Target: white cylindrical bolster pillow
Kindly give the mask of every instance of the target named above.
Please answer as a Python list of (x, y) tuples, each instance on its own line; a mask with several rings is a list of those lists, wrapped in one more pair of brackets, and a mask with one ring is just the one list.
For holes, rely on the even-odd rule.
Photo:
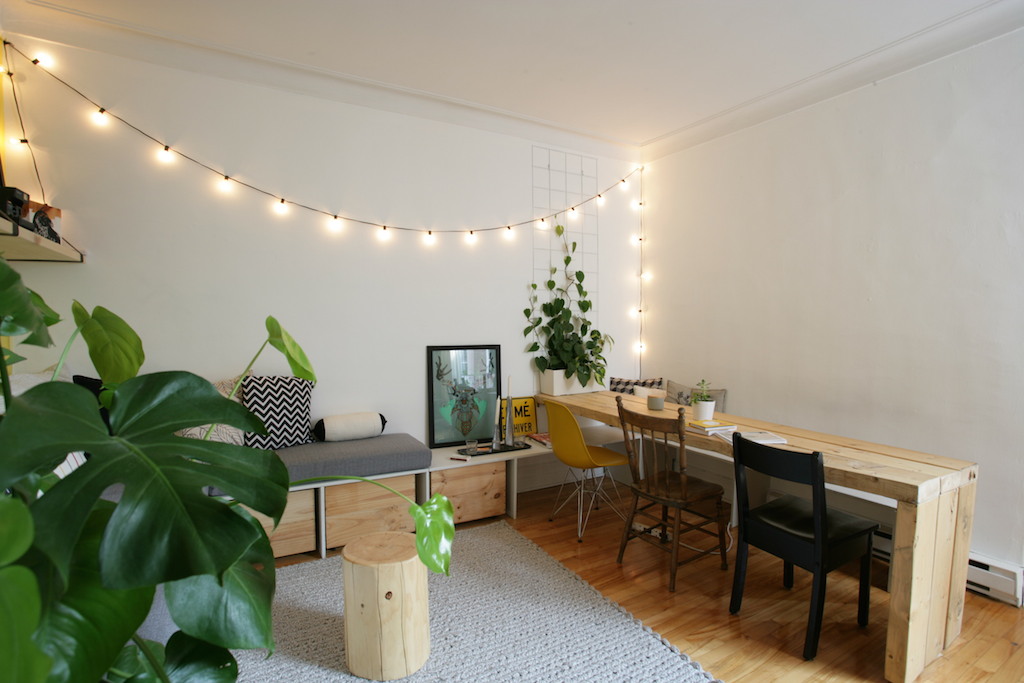
[(361, 412), (323, 418), (314, 425), (313, 432), (316, 438), (321, 441), (342, 441), (374, 437), (380, 435), (383, 431), (386, 421), (383, 415), (375, 412)]

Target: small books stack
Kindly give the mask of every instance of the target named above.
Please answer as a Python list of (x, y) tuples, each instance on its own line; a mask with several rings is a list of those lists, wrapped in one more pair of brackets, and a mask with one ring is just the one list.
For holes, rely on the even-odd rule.
[[(788, 441), (783, 437), (767, 431), (744, 431), (738, 433), (745, 438), (752, 441), (763, 444), (784, 444)], [(732, 432), (721, 432), (716, 435), (730, 443), (733, 441)]]
[(715, 420), (697, 420), (688, 422), (687, 429), (695, 433), (707, 436), (712, 436), (718, 434), (729, 434), (737, 429), (737, 425)]
[(527, 435), (527, 438), (543, 446), (551, 448), (551, 439), (549, 433), (531, 433)]

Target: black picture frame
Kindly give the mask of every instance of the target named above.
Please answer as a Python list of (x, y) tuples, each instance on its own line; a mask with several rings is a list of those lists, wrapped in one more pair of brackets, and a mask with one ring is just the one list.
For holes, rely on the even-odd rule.
[(458, 445), (463, 446), (467, 440), (474, 439), (482, 443), (492, 441), (496, 411), (501, 399), (500, 374), (500, 345), (458, 345), (454, 346), (427, 346), (428, 427), (429, 447), (436, 448)]

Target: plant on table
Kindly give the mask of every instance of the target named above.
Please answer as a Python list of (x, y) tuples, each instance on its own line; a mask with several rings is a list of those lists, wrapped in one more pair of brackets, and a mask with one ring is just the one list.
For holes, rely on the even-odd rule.
[(709, 383), (705, 380), (701, 378), (691, 395), (691, 403), (700, 402), (708, 402), (713, 400), (711, 396)]
[[(123, 319), (99, 306), (90, 313), (76, 301), (71, 310), (77, 327), (68, 345), (81, 333), (103, 387), (98, 397), (84, 387), (61, 381), (46, 382), (12, 398), (7, 367), (21, 358), (4, 347), (0, 376), (7, 412), (0, 420), (0, 682), (85, 681), (180, 683), (185, 681), (230, 682), (237, 679), (237, 665), (229, 649), (272, 648), (271, 604), (275, 588), (274, 557), (264, 529), (245, 509), (257, 510), (278, 522), (285, 507), (289, 484), (286, 468), (274, 452), (174, 435), (179, 430), (218, 421), (246, 431), (265, 432), (261, 421), (240, 404), (222, 396), (207, 380), (182, 370), (138, 375), (145, 358), (141, 340)], [(60, 317), (22, 283), (21, 277), (0, 257), (0, 334), (37, 346), (52, 345), (49, 329)], [(410, 501), (420, 557), (431, 570), (447, 573), (453, 532), (451, 504), (441, 495), (421, 507)], [(165, 644), (144, 640), (135, 633), (151, 609), (156, 585), (162, 585), (177, 630)], [(268, 344), (283, 352), (296, 376), (316, 380), (303, 350), (272, 316), (267, 318)], [(61, 480), (53, 472), (69, 452), (86, 451), (90, 459)], [(100, 494), (116, 483), (124, 486), (119, 502), (105, 501)], [(222, 499), (203, 494), (210, 485), (227, 494)], [(65, 346), (54, 377), (69, 352)]]
[(577, 242), (569, 242), (562, 225), (555, 225), (555, 234), (561, 238), (563, 246), (563, 263), (561, 284), (554, 279), (560, 269), (553, 266), (550, 270), (550, 277), (545, 284), (548, 300), (541, 302), (537, 282), (530, 285), (529, 307), (523, 310), (529, 325), (523, 330), (524, 337), (534, 336), (527, 348), (528, 353), (541, 353), (532, 360), (539, 372), (563, 370), (567, 380), (576, 375), (581, 385), (586, 386), (592, 379), (603, 386), (607, 363), (603, 355), (606, 348), (611, 348), (613, 339), (595, 328), (587, 316), (594, 306), (584, 285), (585, 273), (574, 268), (573, 260), (577, 247)]

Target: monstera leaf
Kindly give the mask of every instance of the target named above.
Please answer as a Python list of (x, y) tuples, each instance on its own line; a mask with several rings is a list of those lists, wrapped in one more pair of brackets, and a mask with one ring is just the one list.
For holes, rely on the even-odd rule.
[(100, 552), (104, 584), (114, 589), (156, 584), (198, 574), (221, 575), (255, 542), (261, 533), (222, 501), (204, 494), (204, 487), (212, 486), (241, 503), (278, 520), (286, 503), (288, 472), (276, 454), (235, 445), (176, 437), (173, 431), (215, 421), (249, 431), (263, 431), (262, 423), (242, 406), (221, 396), (207, 380), (187, 372), (167, 372), (141, 376), (122, 383), (112, 395), (109, 433), (98, 413), (95, 397), (86, 389), (72, 384), (56, 382), (42, 384), (14, 399), (0, 427), (0, 453), (19, 453), (17, 458), (0, 458), (0, 489), (13, 487), (21, 479), (60, 460), (70, 451), (89, 451), (91, 459), (30, 505), (36, 528), (36, 547), (48, 556), (66, 581), (73, 548), (94, 503), (109, 486), (123, 483), (124, 491), (104, 534)]
[[(275, 566), (273, 552), (268, 539), (256, 520), (236, 506), (235, 512), (242, 515), (260, 531), (259, 538), (236, 563), (226, 571), (221, 579), (210, 575), (200, 575), (165, 584), (165, 595), (172, 618), (183, 631), (195, 637), (226, 648), (242, 649), (263, 648), (273, 653), (274, 646), (271, 619), (271, 606), (275, 588)], [(196, 609), (196, 605), (203, 605), (203, 609)]]
[(105, 385), (116, 385), (136, 376), (144, 361), (145, 357), (141, 340), (131, 327), (120, 317), (103, 307), (96, 307), (91, 316), (79, 302), (75, 301), (72, 306), (72, 312), (76, 323), (88, 346), (90, 358)]
[(59, 316), (43, 303), (41, 298), (25, 286), (19, 273), (13, 270), (5, 260), (0, 259), (0, 336), (19, 336), (27, 334), (22, 343), (40, 346), (50, 346), (52, 342), (47, 328), (59, 320)]
[(302, 348), (287, 331), (283, 329), (277, 320), (269, 315), (266, 320), (266, 327), (268, 334), (268, 343), (283, 354), (286, 358), (294, 376), (316, 382), (316, 375), (308, 358)]
[[(108, 501), (102, 501), (89, 515), (72, 555), (71, 570), (72, 579), (61, 594), (55, 587), (45, 586), (44, 594), (60, 594), (59, 600), (47, 605), (35, 638), (53, 661), (49, 680), (64, 681), (98, 681), (121, 652), (123, 645), (146, 618), (153, 600), (154, 590), (152, 586), (122, 590), (106, 588), (101, 580), (99, 549), (115, 505)], [(50, 580), (59, 581), (55, 576), (49, 575)]]
[(442, 494), (435, 494), (426, 502), (421, 505), (414, 504), (410, 506), (409, 511), (415, 522), (417, 551), (420, 559), (427, 568), (437, 573), (449, 574), (452, 543), (454, 535), (453, 509), (450, 500)]

